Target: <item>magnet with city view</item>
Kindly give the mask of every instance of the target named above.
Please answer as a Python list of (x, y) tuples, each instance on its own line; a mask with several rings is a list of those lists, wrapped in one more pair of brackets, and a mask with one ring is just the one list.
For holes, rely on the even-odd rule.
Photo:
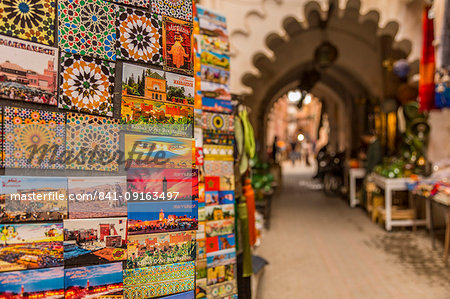
[[(156, 197), (151, 199), (152, 201), (157, 200), (163, 200), (168, 199), (181, 201), (184, 200), (193, 200), (198, 198), (198, 170), (194, 169), (161, 169), (152, 168), (148, 169), (128, 169), (128, 192), (133, 193), (151, 193), (155, 192), (163, 195), (163, 198)], [(139, 198), (130, 198), (130, 201), (142, 200)]]
[(54, 267), (56, 268), (37, 269), (33, 270), (19, 271), (0, 273), (0, 298), (35, 298), (58, 299), (65, 298), (64, 293), (64, 267)]
[(58, 84), (57, 79), (58, 49), (42, 45), (38, 45), (14, 38), (4, 36), (0, 36), (0, 97), (6, 99), (57, 106), (57, 94)]
[(122, 96), (121, 113), (123, 129), (157, 135), (161, 135), (183, 137), (192, 137), (193, 120), (193, 108), (188, 105), (181, 97), (179, 101), (169, 101), (167, 97), (177, 92), (184, 91), (184, 88), (173, 91), (168, 93), (166, 86), (166, 72), (141, 66), (124, 63), (122, 70), (122, 88), (121, 92)]
[(65, 294), (64, 298), (69, 299), (107, 298), (112, 299), (116, 299), (123, 298), (123, 270), (122, 263), (115, 263), (75, 268), (65, 269), (64, 274)]
[(125, 148), (126, 168), (179, 168), (190, 169), (195, 166), (193, 162), (195, 158), (193, 148), (194, 150), (194, 142), (192, 139), (173, 137), (153, 136), (145, 135), (125, 134)]
[(0, 225), (1, 242), (0, 247), (0, 272), (7, 271), (12, 271), (30, 269), (46, 268), (62, 266), (64, 261), (63, 254), (63, 222), (58, 223), (9, 224)]
[(0, 196), (0, 206), (2, 213), (0, 220), (3, 223), (27, 222), (36, 221), (52, 221), (61, 220), (67, 217), (67, 203), (66, 199), (67, 193), (67, 178), (63, 177), (42, 177), (8, 176), (1, 177), (2, 188)]
[(150, 204), (146, 202), (132, 202), (128, 203), (128, 235), (151, 234), (149, 233), (166, 232), (179, 231), (196, 230), (198, 226), (198, 203), (195, 201), (159, 201)]
[(112, 217), (127, 216), (126, 193), (127, 189), (126, 176), (102, 176), (98, 177), (68, 177), (68, 207), (70, 219), (93, 218)]
[(64, 220), (64, 262), (66, 267), (101, 264), (109, 262), (126, 260), (126, 234), (127, 218), (123, 217), (119, 218), (101, 218)]
[(138, 235), (134, 235), (128, 236), (127, 245), (127, 268), (139, 268), (158, 265), (190, 261), (195, 260), (196, 250), (195, 231), (185, 231), (183, 232), (178, 232)]

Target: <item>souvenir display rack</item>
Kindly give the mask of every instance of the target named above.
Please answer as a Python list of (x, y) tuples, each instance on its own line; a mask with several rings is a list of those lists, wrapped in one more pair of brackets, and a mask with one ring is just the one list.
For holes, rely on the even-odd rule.
[(230, 66), (229, 61), (229, 43), (225, 17), (215, 12), (206, 9), (200, 6), (196, 6), (196, 13), (194, 22), (195, 40), (194, 74), (196, 83), (195, 102), (195, 121), (194, 136), (196, 144), (196, 163), (199, 170), (199, 229), (197, 233), (197, 265), (196, 298), (237, 298), (237, 281), (235, 223), (235, 189), (234, 166), (234, 120), (229, 83)]
[(193, 0), (110, 0), (40, 0), (18, 1), (0, 1), (0, 93), (2, 182), (0, 204), (1, 243), (0, 248), (0, 298), (167, 298), (190, 299), (195, 298), (195, 240), (198, 223), (198, 183), (193, 154), (194, 90), (193, 65)]

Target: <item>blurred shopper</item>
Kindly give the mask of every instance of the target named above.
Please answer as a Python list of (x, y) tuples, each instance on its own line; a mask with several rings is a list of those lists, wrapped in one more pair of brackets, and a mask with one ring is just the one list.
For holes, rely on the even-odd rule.
[(275, 164), (277, 161), (278, 146), (277, 142), (278, 144), (278, 136), (275, 136), (274, 139), (272, 146), (272, 158)]
[(362, 136), (363, 143), (364, 142), (367, 146), (367, 154), (362, 153), (362, 157), (365, 161), (366, 175), (371, 173), (377, 164), (378, 165), (382, 163), (383, 156), (382, 153), (381, 144), (378, 138), (375, 134), (371, 133), (367, 133)]
[(298, 160), (300, 160), (301, 156), (300, 152), (298, 150), (298, 143), (296, 139), (295, 138), (291, 141), (290, 145), (291, 147), (290, 158), (292, 162), (292, 165), (295, 166), (295, 162)]

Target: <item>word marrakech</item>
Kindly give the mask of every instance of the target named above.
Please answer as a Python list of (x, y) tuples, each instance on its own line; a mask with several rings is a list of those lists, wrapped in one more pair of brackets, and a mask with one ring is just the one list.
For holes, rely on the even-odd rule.
[(97, 146), (92, 149), (91, 148), (81, 147), (78, 152), (71, 150), (62, 150), (60, 145), (51, 145), (45, 144), (40, 146), (36, 145), (33, 145), (27, 148), (30, 153), (28, 160), (29, 164), (36, 159), (39, 164), (47, 160), (49, 164), (66, 164), (87, 165), (95, 163), (103, 165), (107, 165), (116, 161), (120, 165), (125, 165), (125, 169), (128, 170), (132, 162), (135, 165), (163, 165), (171, 161), (166, 156), (166, 151), (155, 151), (157, 145), (154, 143), (136, 141), (133, 145), (132, 149), (128, 153), (128, 159), (126, 159), (126, 153), (122, 151), (109, 151), (101, 149)]

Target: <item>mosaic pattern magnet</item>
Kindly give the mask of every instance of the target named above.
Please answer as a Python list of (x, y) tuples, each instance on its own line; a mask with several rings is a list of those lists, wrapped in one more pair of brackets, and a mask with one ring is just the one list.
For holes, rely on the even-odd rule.
[(115, 64), (112, 62), (81, 56), (77, 54), (73, 54), (65, 53), (61, 58), (61, 71), (60, 94), (60, 100), (59, 107), (64, 109), (75, 110), (81, 112), (107, 116), (113, 116), (113, 93)]
[(66, 169), (90, 170), (105, 171), (118, 171), (118, 162), (116, 158), (119, 151), (119, 120), (89, 115), (85, 115), (76, 113), (68, 113), (67, 117), (66, 138), (66, 144), (67, 160)]
[(188, 21), (192, 21), (193, 14), (192, 11), (193, 6), (192, 4), (192, 0), (151, 0), (152, 12), (163, 15), (183, 20)]
[(119, 7), (116, 20), (117, 34), (117, 58), (128, 60), (138, 61), (150, 63), (157, 65), (162, 64), (162, 17), (157, 15), (148, 13), (142, 10), (123, 7)]
[(50, 0), (2, 0), (0, 3), (0, 33), (3, 34), (48, 45), (54, 45), (56, 6), (56, 1)]
[(109, 0), (116, 3), (129, 5), (141, 7), (148, 8), (150, 0)]
[(114, 4), (101, 0), (63, 0), (58, 3), (59, 8), (58, 12), (59, 24), (58, 40), (60, 48), (67, 52), (83, 55), (92, 56), (108, 60), (116, 60), (115, 48), (116, 36), (115, 20), (116, 10)]
[(194, 260), (189, 262), (185, 262), (172, 264), (133, 269), (128, 269), (124, 270), (123, 275), (124, 292), (125, 298), (131, 299), (152, 298), (193, 290), (195, 286), (195, 264)]
[(29, 168), (52, 169), (64, 169), (64, 164), (61, 159), (64, 152), (64, 144), (65, 138), (64, 121), (65, 117), (63, 113), (54, 112), (12, 107), (4, 107), (4, 135), (5, 141), (4, 145), (5, 157), (5, 168)]

